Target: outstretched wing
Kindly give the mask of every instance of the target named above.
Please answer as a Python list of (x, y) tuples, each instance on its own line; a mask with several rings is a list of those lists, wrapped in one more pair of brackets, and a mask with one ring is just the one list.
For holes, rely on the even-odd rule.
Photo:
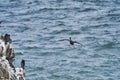
[(73, 42), (79, 44), (82, 46), (84, 46), (82, 44), (76, 41)]
[(68, 39), (60, 39), (62, 40), (58, 40), (61, 41), (71, 41)]

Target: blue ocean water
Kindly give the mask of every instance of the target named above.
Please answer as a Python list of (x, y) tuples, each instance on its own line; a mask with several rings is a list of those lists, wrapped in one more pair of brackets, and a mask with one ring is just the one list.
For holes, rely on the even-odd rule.
[[(0, 29), (0, 34), (4, 34), (6, 33), (10, 34), (13, 41), (12, 44), (15, 49), (16, 58), (14, 64), (19, 67), (21, 59), (26, 59), (26, 80), (120, 80), (120, 23), (120, 0), (0, 0), (0, 20), (2, 23)], [(59, 40), (68, 38), (72, 36), (72, 39), (77, 41), (83, 44), (83, 46), (76, 44), (74, 48), (70, 46), (67, 41), (59, 41)]]

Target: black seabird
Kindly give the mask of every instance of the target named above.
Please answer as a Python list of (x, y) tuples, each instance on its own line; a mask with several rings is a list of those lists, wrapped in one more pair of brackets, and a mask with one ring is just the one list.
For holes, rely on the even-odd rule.
[(70, 36), (69, 39), (63, 39), (58, 41), (69, 41), (70, 45), (74, 45), (76, 43), (82, 45), (82, 44), (76, 41), (73, 41), (71, 38)]

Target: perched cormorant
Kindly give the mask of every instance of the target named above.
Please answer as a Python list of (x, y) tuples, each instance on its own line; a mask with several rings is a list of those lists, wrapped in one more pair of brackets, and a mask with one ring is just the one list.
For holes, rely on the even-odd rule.
[(1, 20), (0, 23), (0, 27), (2, 27), (2, 24), (1, 26), (2, 22)]
[(25, 60), (22, 60), (21, 63), (21, 68), (25, 69)]
[(4, 38), (5, 42), (6, 45), (8, 41), (10, 44), (12, 41), (12, 39), (11, 39), (9, 34), (5, 34)]

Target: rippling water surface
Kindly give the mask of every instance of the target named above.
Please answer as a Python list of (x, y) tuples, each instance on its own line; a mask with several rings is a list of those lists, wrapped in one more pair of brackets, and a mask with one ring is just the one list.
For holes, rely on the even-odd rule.
[[(0, 20), (2, 23), (0, 29), (0, 34), (9, 33), (13, 40), (12, 44), (15, 49), (16, 57), (14, 64), (19, 67), (21, 59), (26, 59), (26, 80), (120, 80), (120, 0), (0, 0)], [(58, 41), (61, 39), (68, 38), (72, 36), (72, 39), (77, 41), (83, 44), (83, 46), (79, 45), (80, 44), (75, 45), (75, 48), (71, 47), (68, 42), (64, 41)]]

